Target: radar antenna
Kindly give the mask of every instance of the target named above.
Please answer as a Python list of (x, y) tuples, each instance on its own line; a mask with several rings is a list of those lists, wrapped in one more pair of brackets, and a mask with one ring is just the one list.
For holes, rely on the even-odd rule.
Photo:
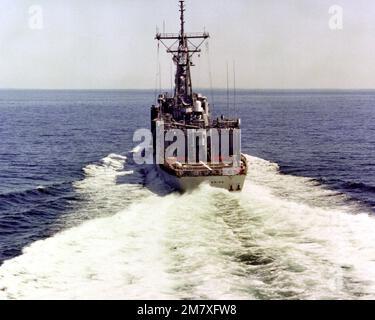
[[(184, 15), (185, 11), (185, 0), (179, 0), (180, 22), (180, 34), (168, 33), (157, 33), (155, 39), (162, 43), (167, 50), (167, 52), (172, 54), (173, 60), (176, 65), (175, 86), (174, 95), (178, 105), (189, 106), (193, 104), (193, 94), (191, 74), (191, 68), (193, 65), (192, 58), (195, 53), (200, 53), (202, 44), (210, 37), (207, 32), (199, 33), (185, 33), (185, 19)], [(198, 40), (202, 40), (198, 44), (193, 42)], [(173, 41), (172, 44), (168, 44), (167, 41)]]

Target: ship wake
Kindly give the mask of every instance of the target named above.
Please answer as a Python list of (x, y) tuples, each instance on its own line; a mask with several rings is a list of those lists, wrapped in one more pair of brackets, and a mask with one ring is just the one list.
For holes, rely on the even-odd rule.
[(4, 299), (186, 299), (262, 299), (375, 298), (375, 278), (374, 219), (337, 192), (330, 190), (310, 179), (280, 174), (277, 164), (249, 156), (250, 171), (243, 192), (236, 194), (204, 185), (190, 194), (175, 193), (162, 183), (153, 169), (135, 167), (125, 156), (111, 154), (99, 163), (84, 167), (85, 179), (75, 184), (75, 191), (87, 200), (66, 222), (66, 230), (48, 239), (36, 242), (24, 250), (22, 255), (6, 262), (0, 267), (0, 297)]

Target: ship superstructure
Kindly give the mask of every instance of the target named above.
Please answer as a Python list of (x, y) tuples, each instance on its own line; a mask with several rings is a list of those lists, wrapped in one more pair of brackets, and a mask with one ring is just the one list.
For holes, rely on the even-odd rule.
[[(180, 0), (180, 32), (176, 34), (168, 33), (157, 33), (155, 39), (162, 43), (171, 55), (176, 68), (174, 94), (162, 93), (158, 96), (157, 104), (151, 107), (151, 125), (154, 141), (154, 159), (159, 171), (167, 182), (178, 190), (185, 191), (191, 190), (205, 182), (214, 187), (224, 188), (230, 191), (241, 191), (243, 187), (248, 168), (247, 160), (241, 153), (240, 128), (240, 119), (228, 119), (224, 116), (212, 120), (210, 104), (206, 96), (193, 92), (191, 69), (193, 65), (192, 58), (195, 54), (201, 52), (201, 46), (210, 36), (208, 32), (198, 33), (185, 33), (185, 6), (184, 1)], [(180, 139), (180, 143), (172, 154), (168, 153), (177, 140), (170, 139), (170, 135)], [(181, 139), (184, 143), (181, 148)], [(173, 42), (170, 46), (168, 42)]]

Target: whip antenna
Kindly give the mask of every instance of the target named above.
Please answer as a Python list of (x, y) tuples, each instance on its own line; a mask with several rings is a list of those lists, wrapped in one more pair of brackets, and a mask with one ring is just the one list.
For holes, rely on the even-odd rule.
[(233, 62), (233, 99), (234, 111), (236, 115), (237, 113), (236, 104), (237, 100), (236, 93), (236, 65), (234, 60)]
[(230, 101), (229, 95), (230, 97), (229, 89), (230, 91), (229, 86), (229, 64), (227, 61), (226, 67), (227, 83), (227, 108), (229, 111)]

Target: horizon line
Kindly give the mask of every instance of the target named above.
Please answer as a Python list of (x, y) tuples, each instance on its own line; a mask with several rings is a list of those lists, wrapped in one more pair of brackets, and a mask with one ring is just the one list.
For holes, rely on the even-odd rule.
[[(0, 91), (132, 91), (150, 91), (165, 92), (169, 92), (172, 90), (165, 88), (160, 89), (150, 88), (0, 88)], [(235, 91), (375, 91), (375, 88), (236, 88)], [(198, 87), (194, 90), (218, 90), (223, 91), (229, 90), (226, 88), (217, 87), (215, 88), (208, 88), (204, 87), (198, 88)], [(231, 94), (234, 90), (234, 88), (230, 88)]]

